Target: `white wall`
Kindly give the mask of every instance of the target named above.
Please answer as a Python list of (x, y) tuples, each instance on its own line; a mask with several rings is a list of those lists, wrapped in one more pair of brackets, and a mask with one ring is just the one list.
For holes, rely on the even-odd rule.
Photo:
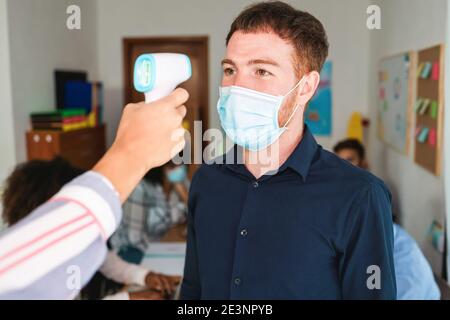
[[(26, 160), (25, 133), (29, 126), (29, 114), (34, 111), (41, 111), (50, 110), (55, 107), (55, 100), (53, 70), (57, 68), (78, 69), (87, 70), (91, 78), (97, 79), (97, 48), (96, 43), (97, 31), (95, 2), (88, 0), (8, 0), (8, 18), (10, 42), (11, 76), (16, 153), (17, 162)], [(81, 6), (81, 30), (68, 30), (66, 26), (66, 7), (72, 4)]]
[[(246, 5), (256, 1), (252, 0), (215, 1), (207, 0), (192, 0), (188, 1), (172, 0), (158, 1), (136, 0), (98, 0), (98, 5), (99, 77), (105, 84), (105, 118), (109, 127), (108, 137), (109, 143), (113, 139), (123, 105), (122, 37), (139, 36), (202, 35), (210, 35), (210, 122), (212, 127), (220, 127), (215, 107), (218, 96), (218, 87), (221, 77), (220, 63), (225, 51), (225, 39), (232, 21)], [(303, 1), (288, 1), (296, 7), (310, 12), (322, 21), (328, 33), (330, 45), (330, 58), (334, 63), (334, 101), (333, 134), (331, 138), (318, 139), (326, 148), (345, 135), (348, 116), (354, 110), (368, 112), (369, 97), (368, 90), (369, 36), (365, 20), (368, 1), (354, 0), (337, 1), (331, 0), (305, 0)]]
[(0, 123), (0, 150), (2, 150), (2, 155), (0, 158), (0, 180), (2, 180), (6, 175), (15, 162), (14, 128), (13, 124), (12, 101), (11, 87), (10, 68), (9, 35), (8, 30), (7, 4), (5, 0), (1, 0), (0, 3), (0, 82), (0, 108), (1, 112)]
[[(11, 84), (10, 77), (10, 60), (9, 43), (8, 28), (7, 5), (6, 0), (0, 0), (0, 84), (0, 110), (1, 114), (0, 121), (0, 150), (2, 150), (2, 155), (0, 158), (0, 181), (2, 181), (8, 174), (15, 162), (15, 155), (14, 132), (12, 106)], [(2, 223), (0, 217), (0, 231), (2, 228)], [(0, 188), (0, 196), (1, 194), (1, 186)], [(1, 211), (1, 203), (0, 205), (0, 213)]]
[(447, 0), (434, 0), (430, 1), (416, 0), (380, 0), (372, 2), (381, 7), (382, 30), (371, 32), (372, 41), (370, 82), (371, 94), (370, 114), (372, 122), (369, 145), (369, 159), (372, 170), (389, 184), (392, 190), (399, 209), (402, 224), (420, 244), (436, 273), (440, 274), (442, 266), (442, 257), (431, 246), (426, 240), (426, 232), (434, 218), (444, 225), (445, 204), (444, 199), (444, 182), (442, 177), (436, 177), (415, 164), (413, 160), (414, 145), (409, 156), (402, 155), (381, 143), (376, 136), (376, 126), (377, 94), (377, 68), (379, 59), (383, 56), (399, 53), (408, 50), (416, 50), (445, 42)]

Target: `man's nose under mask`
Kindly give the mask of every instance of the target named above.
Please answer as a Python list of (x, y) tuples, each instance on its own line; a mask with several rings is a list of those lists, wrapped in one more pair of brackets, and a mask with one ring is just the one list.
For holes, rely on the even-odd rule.
[(276, 96), (245, 88), (237, 86), (220, 87), (217, 107), (222, 127), (229, 138), (236, 144), (250, 151), (257, 151), (265, 149), (276, 141), (287, 128), (288, 124), (297, 110), (299, 105), (296, 105), (289, 118), (283, 126), (279, 127), (278, 115), (281, 106), (286, 97), (291, 93), (303, 82), (302, 89), (303, 90), (305, 76), (286, 94), (281, 96)]

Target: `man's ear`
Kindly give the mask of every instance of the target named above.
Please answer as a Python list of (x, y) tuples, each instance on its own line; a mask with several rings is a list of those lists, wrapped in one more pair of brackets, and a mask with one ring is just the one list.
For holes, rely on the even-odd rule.
[(308, 102), (313, 96), (316, 91), (318, 86), (320, 82), (320, 75), (317, 71), (313, 71), (305, 75), (303, 87), (301, 84), (300, 87), (304, 89), (298, 92), (298, 104), (305, 107)]

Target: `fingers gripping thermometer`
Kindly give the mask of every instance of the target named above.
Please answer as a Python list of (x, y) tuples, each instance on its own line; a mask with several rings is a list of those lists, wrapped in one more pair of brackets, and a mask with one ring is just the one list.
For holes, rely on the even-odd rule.
[(136, 90), (145, 94), (145, 102), (148, 103), (162, 98), (168, 95), (181, 83), (189, 79), (192, 74), (191, 62), (188, 56), (183, 54), (167, 53), (155, 53), (153, 54), (143, 54), (138, 57), (135, 63), (134, 70), (134, 85)]

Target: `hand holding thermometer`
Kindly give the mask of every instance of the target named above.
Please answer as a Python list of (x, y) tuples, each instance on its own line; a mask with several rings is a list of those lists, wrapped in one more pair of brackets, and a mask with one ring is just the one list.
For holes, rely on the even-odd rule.
[(153, 54), (143, 54), (138, 57), (135, 63), (134, 70), (134, 85), (136, 90), (145, 94), (145, 102), (148, 103), (162, 98), (168, 95), (181, 83), (189, 79), (192, 74), (191, 64), (188, 56), (183, 54), (167, 53), (155, 53)]

